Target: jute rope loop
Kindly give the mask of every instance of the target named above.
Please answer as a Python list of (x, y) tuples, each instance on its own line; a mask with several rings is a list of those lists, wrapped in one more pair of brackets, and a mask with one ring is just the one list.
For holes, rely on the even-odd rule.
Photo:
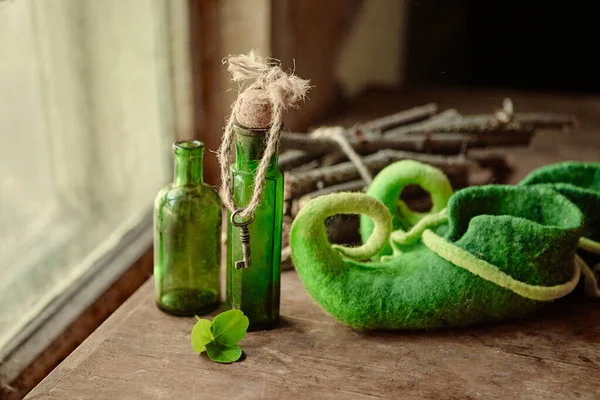
[(344, 128), (337, 126), (331, 127), (322, 127), (317, 129), (311, 133), (311, 136), (329, 138), (335, 140), (342, 151), (355, 166), (365, 183), (368, 185), (372, 182), (373, 178), (368, 168), (364, 163), (358, 154), (351, 145), (348, 139), (344, 133), (345, 132)]
[[(266, 175), (270, 160), (277, 150), (284, 111), (300, 100), (304, 99), (310, 87), (308, 80), (304, 80), (291, 73), (284, 72), (281, 67), (252, 51), (250, 53), (236, 56), (229, 56), (224, 60), (231, 75), (233, 81), (243, 83), (247, 81), (252, 81), (241, 93), (257, 90), (267, 95), (272, 105), (272, 111), (269, 125), (261, 128), (268, 128), (267, 143), (264, 154), (256, 171), (253, 193), (249, 202), (239, 213), (240, 217), (248, 218), (253, 215), (260, 202)], [(230, 170), (231, 162), (231, 151), (234, 135), (233, 128), (242, 106), (239, 95), (232, 107), (231, 113), (227, 121), (221, 145), (218, 154), (222, 184), (220, 193), (223, 203), (232, 212), (239, 210), (233, 198), (233, 187)]]

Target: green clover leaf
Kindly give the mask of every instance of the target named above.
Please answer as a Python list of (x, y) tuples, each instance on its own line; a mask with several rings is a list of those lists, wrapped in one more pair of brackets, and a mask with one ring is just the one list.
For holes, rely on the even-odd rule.
[(195, 352), (200, 353), (206, 351), (208, 357), (215, 362), (226, 363), (230, 363), (238, 360), (242, 354), (242, 350), (237, 344), (246, 334), (249, 323), (248, 318), (239, 310), (229, 310), (218, 315), (211, 321), (196, 317), (198, 321), (193, 328), (191, 334), (191, 340), (192, 346)]
[(239, 310), (230, 310), (217, 315), (213, 320), (211, 328), (211, 331), (213, 339), (224, 345), (229, 346), (237, 344), (246, 334), (247, 329), (249, 325), (249, 319)]
[(200, 353), (206, 350), (206, 345), (212, 341), (211, 328), (211, 321), (204, 319), (199, 319), (198, 317), (198, 321), (195, 325), (192, 330), (191, 337), (191, 341), (195, 352)]
[(206, 351), (208, 356), (212, 361), (222, 363), (231, 363), (237, 361), (241, 357), (242, 353), (242, 349), (237, 345), (229, 346), (218, 344), (214, 342), (210, 342), (206, 347)]

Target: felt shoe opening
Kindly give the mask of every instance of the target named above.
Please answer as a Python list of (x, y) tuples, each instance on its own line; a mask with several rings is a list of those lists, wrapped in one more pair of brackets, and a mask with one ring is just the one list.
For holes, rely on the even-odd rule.
[(589, 163), (565, 162), (540, 168), (534, 171), (520, 183), (524, 185), (549, 188), (558, 192), (566, 197), (581, 209), (585, 217), (585, 227), (584, 236), (592, 240), (600, 241), (600, 163)]
[(583, 224), (583, 215), (576, 205), (571, 202), (565, 197), (554, 191), (548, 189), (535, 187), (517, 187), (501, 185), (489, 185), (485, 186), (466, 188), (456, 193), (450, 200), (448, 208), (449, 224), (449, 230), (447, 236), (449, 240), (456, 241), (465, 234), (473, 218), (484, 215), (491, 216), (507, 216), (522, 219), (549, 229), (560, 230), (579, 230)]
[(534, 171), (521, 182), (522, 185), (531, 185), (543, 183), (566, 183), (577, 186), (583, 189), (588, 189), (596, 192), (600, 192), (600, 163), (588, 163), (566, 162), (539, 168)]

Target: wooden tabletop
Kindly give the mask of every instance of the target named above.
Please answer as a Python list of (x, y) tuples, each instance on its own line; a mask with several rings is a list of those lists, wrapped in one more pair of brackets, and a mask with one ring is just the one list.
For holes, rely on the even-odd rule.
[(482, 398), (561, 399), (565, 398), (600, 399), (600, 308), (599, 303), (576, 297), (552, 304), (530, 319), (477, 327), (437, 331), (388, 333), (362, 333), (343, 326), (326, 314), (308, 295), (294, 270), (282, 275), (282, 322), (276, 330), (250, 333), (241, 342), (245, 357), (242, 361), (229, 365), (217, 364), (193, 352), (189, 338), (195, 319), (172, 317), (159, 311), (153, 301), (153, 283), (149, 281), (37, 387), (26, 399), (289, 399), (363, 399), (376, 398), (413, 399)]
[[(246, 358), (231, 365), (216, 364), (193, 352), (189, 338), (195, 319), (173, 317), (160, 312), (154, 304), (152, 282), (148, 282), (39, 385), (29, 394), (28, 399), (274, 399), (367, 399), (382, 398), (405, 399), (600, 399), (600, 302), (573, 296), (550, 305), (529, 319), (462, 329), (391, 333), (361, 333), (343, 326), (327, 315), (308, 295), (294, 270), (282, 275), (281, 322), (279, 329), (248, 334), (241, 343)], [(567, 159), (600, 161), (600, 97), (576, 96), (512, 95), (518, 111), (552, 111), (573, 113), (581, 120), (578, 129), (571, 133), (545, 132), (538, 134), (530, 149), (511, 150), (517, 168), (510, 182), (517, 182), (530, 170), (540, 165)], [(489, 112), (500, 106), (504, 93), (487, 91), (448, 94), (444, 91), (409, 93), (385, 92), (365, 95), (338, 118), (346, 124), (431, 101), (438, 101), (442, 108), (455, 107), (462, 112)]]

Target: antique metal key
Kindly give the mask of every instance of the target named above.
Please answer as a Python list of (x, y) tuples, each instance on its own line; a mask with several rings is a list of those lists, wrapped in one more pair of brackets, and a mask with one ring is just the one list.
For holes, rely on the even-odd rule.
[(250, 236), (248, 226), (253, 222), (254, 218), (254, 213), (247, 221), (241, 222), (237, 222), (235, 219), (237, 215), (243, 211), (243, 209), (238, 209), (232, 213), (231, 218), (231, 222), (232, 226), (240, 228), (240, 240), (242, 247), (242, 253), (243, 259), (235, 262), (235, 266), (236, 270), (248, 268), (251, 266)]

